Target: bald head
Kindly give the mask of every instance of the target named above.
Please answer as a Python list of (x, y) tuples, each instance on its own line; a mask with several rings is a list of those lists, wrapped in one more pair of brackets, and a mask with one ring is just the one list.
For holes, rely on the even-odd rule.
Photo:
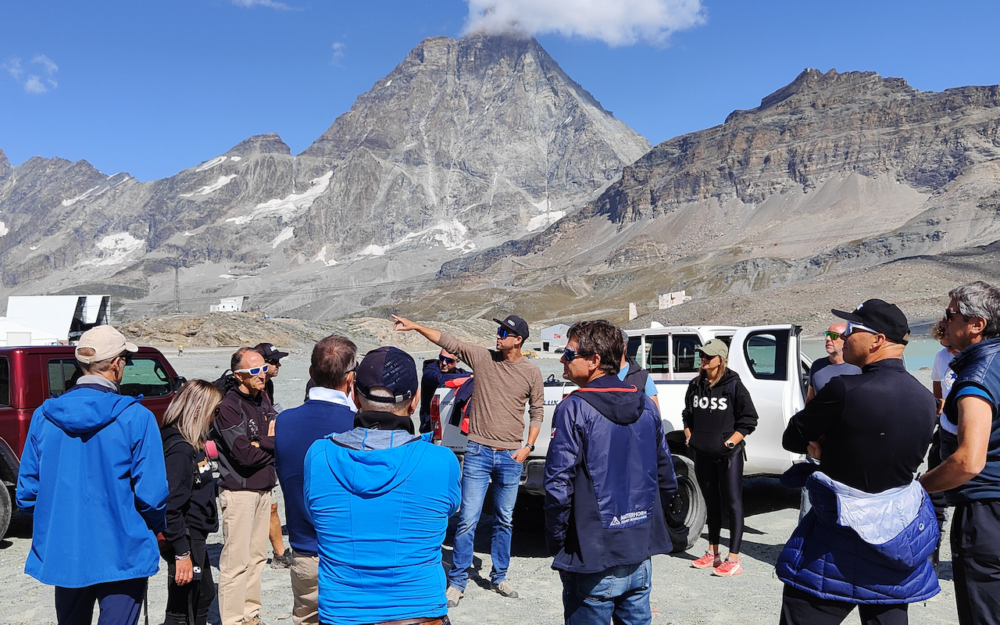
[(825, 340), (825, 348), (831, 364), (840, 364), (844, 362), (843, 356), (844, 340), (842, 335), (846, 332), (846, 323), (840, 322), (831, 325), (828, 329), (824, 336)]

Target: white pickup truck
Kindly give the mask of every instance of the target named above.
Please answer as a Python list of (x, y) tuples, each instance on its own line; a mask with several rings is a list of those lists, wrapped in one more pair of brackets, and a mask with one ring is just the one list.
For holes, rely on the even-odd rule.
[[(664, 327), (654, 323), (651, 328), (628, 331), (627, 352), (648, 370), (657, 388), (664, 431), (674, 458), (679, 487), (677, 495), (663, 506), (675, 550), (689, 549), (701, 533), (706, 519), (705, 504), (694, 477), (693, 463), (685, 446), (681, 416), (687, 384), (697, 375), (700, 363), (697, 349), (715, 337), (727, 342), (730, 347), (728, 366), (737, 373), (750, 393), (759, 416), (757, 430), (747, 438), (744, 476), (781, 475), (799, 456), (781, 449), (782, 434), (791, 416), (803, 408), (811, 360), (801, 352), (800, 327), (788, 324), (748, 327), (718, 326), (686, 326)], [(577, 386), (550, 377), (545, 386), (545, 410), (542, 430), (536, 442), (536, 448), (524, 464), (521, 487), (525, 495), (544, 496), (543, 471), (555, 406)], [(432, 402), (431, 413), (435, 442), (451, 448), (461, 459), (466, 445), (466, 437), (461, 430), (462, 413), (455, 411), (455, 390), (441, 387)]]

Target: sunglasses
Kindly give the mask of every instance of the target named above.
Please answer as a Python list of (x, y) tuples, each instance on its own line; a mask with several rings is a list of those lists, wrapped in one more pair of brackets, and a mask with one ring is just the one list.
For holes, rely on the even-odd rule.
[(839, 340), (842, 336), (842, 334), (837, 332), (829, 331), (825, 331), (825, 337), (831, 339), (829, 340), (835, 341)]
[[(447, 364), (454, 364), (456, 361), (456, 359), (443, 356), (439, 356), (439, 362), (441, 362)], [(507, 337), (502, 337), (505, 338)]]
[(130, 352), (124, 352), (126, 353), (119, 354), (118, 358), (124, 359), (125, 366), (133, 366), (132, 356)]
[(568, 348), (564, 350), (561, 360), (562, 360), (568, 363), (577, 358), (582, 357), (588, 357), (596, 354), (593, 352), (585, 352), (572, 350)]
[(882, 333), (867, 327), (863, 325), (852, 322), (848, 322), (847, 327), (845, 332), (840, 335), (844, 338), (848, 338), (852, 334), (857, 331), (865, 332), (877, 335)]
[(503, 327), (498, 327), (497, 332), (497, 336), (502, 339), (505, 339), (512, 334), (512, 333)]
[(945, 311), (945, 316), (949, 322), (953, 321), (956, 316), (962, 316), (963, 320), (968, 321), (969, 317), (965, 315), (960, 313), (959, 311), (948, 308)]
[(269, 365), (265, 364), (264, 366), (260, 367), (256, 367), (244, 369), (238, 369), (233, 371), (233, 373), (247, 373), (252, 376), (256, 376), (262, 373), (266, 373), (269, 369)]

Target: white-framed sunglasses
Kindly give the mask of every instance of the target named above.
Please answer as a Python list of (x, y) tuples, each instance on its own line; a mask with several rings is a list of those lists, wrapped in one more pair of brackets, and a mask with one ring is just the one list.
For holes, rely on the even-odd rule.
[(233, 371), (233, 373), (247, 373), (252, 376), (256, 376), (263, 372), (266, 373), (269, 369), (269, 365), (266, 364), (262, 366), (244, 369), (238, 369)]
[(849, 337), (852, 333), (856, 331), (860, 331), (869, 333), (877, 335), (882, 333), (877, 331), (860, 324), (848, 321), (847, 324), (846, 331), (840, 335), (844, 338)]

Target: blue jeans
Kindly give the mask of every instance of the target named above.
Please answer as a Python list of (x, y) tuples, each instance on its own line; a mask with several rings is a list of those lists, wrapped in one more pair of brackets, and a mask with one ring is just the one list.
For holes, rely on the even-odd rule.
[(472, 565), (474, 538), (489, 484), (493, 481), (494, 507), (495, 518), (492, 537), (491, 555), (493, 564), (490, 579), (494, 585), (504, 581), (509, 566), (513, 512), (522, 473), (522, 463), (515, 461), (511, 455), (517, 450), (497, 450), (469, 441), (464, 455), (462, 477), (462, 498), (458, 526), (454, 539), (453, 558), (453, 567), (448, 573), (448, 584), (464, 590), (468, 580), (468, 569)]
[(560, 572), (563, 588), (564, 620), (567, 625), (606, 625), (612, 621), (617, 625), (648, 625), (651, 621), (650, 599), (651, 579), (651, 560), (647, 559), (641, 563), (614, 567), (598, 573), (580, 573)]

